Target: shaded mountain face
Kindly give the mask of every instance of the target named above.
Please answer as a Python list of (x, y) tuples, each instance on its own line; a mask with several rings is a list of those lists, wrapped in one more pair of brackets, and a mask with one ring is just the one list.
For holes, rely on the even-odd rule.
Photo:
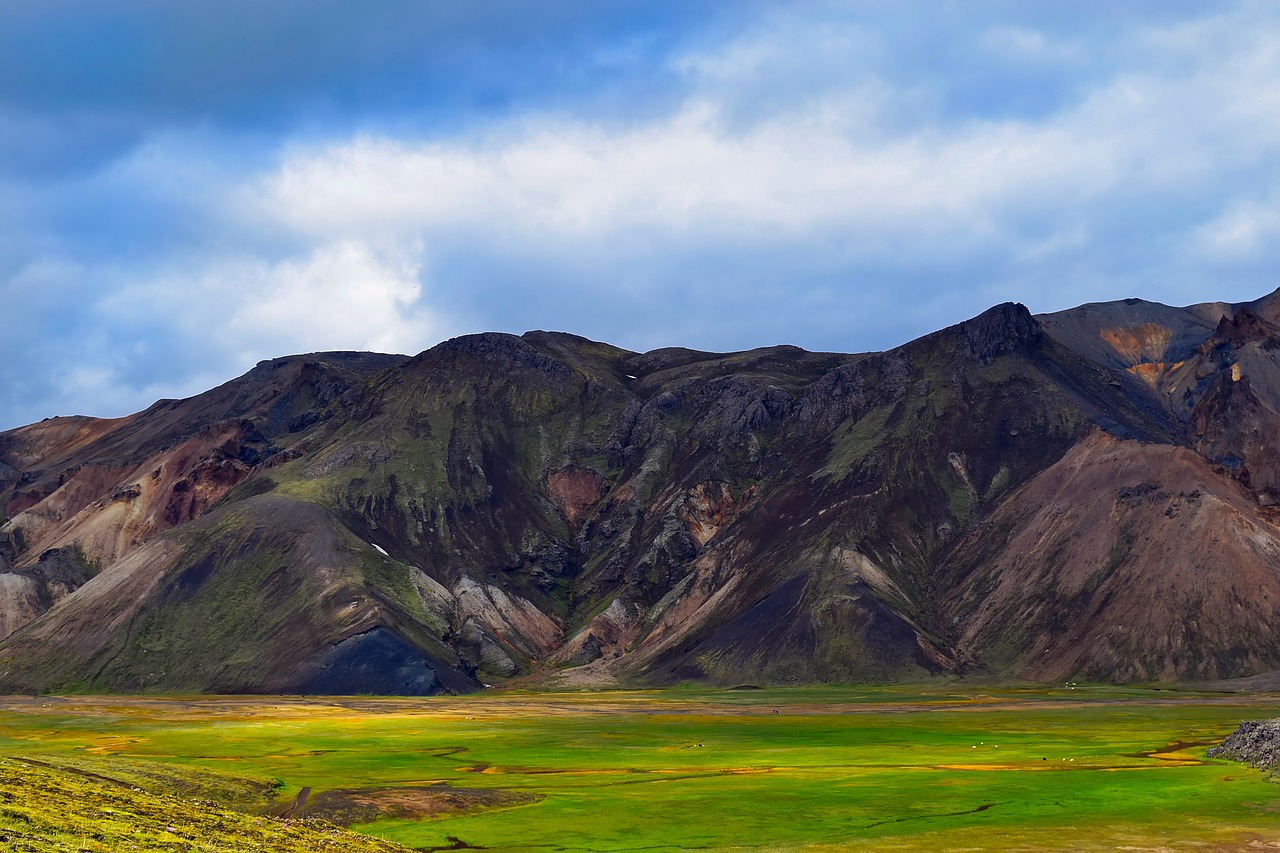
[(1133, 299), (1036, 317), (1012, 303), (888, 352), (844, 355), (775, 347), (725, 355), (671, 348), (640, 354), (557, 332), (455, 338), (413, 358), (336, 352), (273, 360), (216, 390), (113, 421), (60, 417), (0, 435), (0, 690), (163, 690), (410, 693), (459, 692), (507, 679), (574, 686), (699, 681), (721, 684), (885, 681), (959, 672), (1034, 679), (1167, 680), (1233, 678), (1280, 668), (1280, 297), (1177, 309)]

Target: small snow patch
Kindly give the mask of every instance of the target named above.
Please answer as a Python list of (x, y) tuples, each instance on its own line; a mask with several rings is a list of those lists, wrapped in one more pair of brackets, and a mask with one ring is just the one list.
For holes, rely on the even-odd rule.
[(389, 556), (388, 552), (378, 545), (373, 543), (368, 543), (377, 551), (384, 556)]

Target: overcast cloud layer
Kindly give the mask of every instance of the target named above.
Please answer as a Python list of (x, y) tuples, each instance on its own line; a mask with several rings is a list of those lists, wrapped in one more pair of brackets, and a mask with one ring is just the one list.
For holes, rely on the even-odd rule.
[(1280, 8), (1271, 3), (1144, 3), (898, 2), (715, 3), (673, 2), (386, 3), (204, 2), (0, 3), (0, 429), (60, 414), (124, 415), (162, 397), (195, 394), (275, 355), (335, 348), (415, 353), (451, 336), (483, 330), (561, 329), (638, 350), (673, 344), (720, 351), (783, 343), (839, 352), (884, 349), (1012, 299), (1040, 312), (1132, 295), (1172, 304), (1255, 299), (1280, 284)]

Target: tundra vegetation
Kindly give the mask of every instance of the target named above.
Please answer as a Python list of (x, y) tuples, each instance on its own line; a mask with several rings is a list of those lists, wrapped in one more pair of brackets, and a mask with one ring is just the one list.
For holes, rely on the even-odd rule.
[(1273, 715), (1278, 696), (1176, 692), (1114, 687), (996, 688), (933, 684), (895, 687), (632, 691), (544, 694), (498, 691), (462, 698), (101, 697), (11, 698), (0, 701), (0, 829), (6, 849), (25, 851), (191, 850), (362, 851), (476, 849), (511, 850), (867, 849), (1150, 850), (1186, 845), (1209, 849), (1240, 849), (1276, 841), (1280, 791), (1262, 771), (1206, 757), (1206, 749), (1230, 733), (1241, 719)]

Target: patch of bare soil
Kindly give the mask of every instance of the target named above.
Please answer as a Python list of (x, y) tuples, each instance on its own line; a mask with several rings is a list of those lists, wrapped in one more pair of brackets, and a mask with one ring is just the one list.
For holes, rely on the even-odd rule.
[(312, 789), (309, 787), (303, 787), (293, 802), (288, 805), (279, 815), (282, 818), (292, 818), (297, 816), (305, 808)]
[[(1218, 740), (1193, 740), (1191, 741), (1175, 741), (1166, 746), (1131, 754), (1126, 754), (1126, 757), (1148, 758), (1176, 764), (1202, 765), (1208, 763), (1192, 754), (1186, 754), (1186, 751), (1217, 744)], [(1210, 756), (1214, 752), (1210, 750)]]
[(342, 826), (372, 822), (379, 818), (421, 819), (462, 812), (500, 809), (532, 804), (543, 800), (543, 795), (529, 792), (504, 790), (456, 788), (442, 784), (438, 785), (361, 789), (334, 789), (312, 796), (296, 817), (320, 818)]

